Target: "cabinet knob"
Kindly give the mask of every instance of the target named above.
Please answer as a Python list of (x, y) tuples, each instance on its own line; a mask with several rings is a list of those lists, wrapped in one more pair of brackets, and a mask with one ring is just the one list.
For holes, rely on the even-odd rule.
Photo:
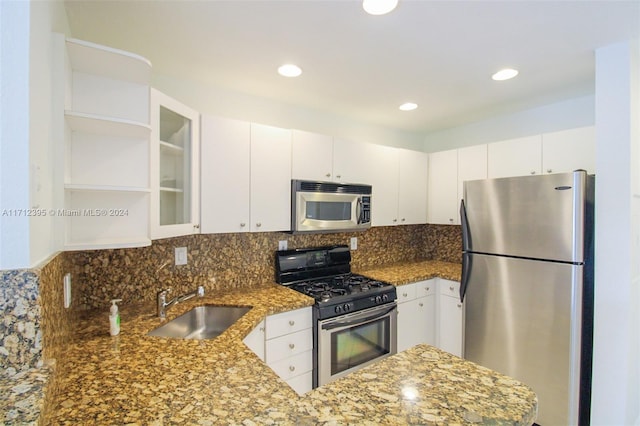
[(423, 307), (424, 306), (422, 302), (418, 304), (420, 305), (418, 306)]
[(261, 227), (261, 223), (259, 221), (257, 224), (256, 222), (256, 227)]
[(198, 224), (194, 224), (194, 229), (199, 229), (200, 227), (200, 225)]
[(290, 327), (291, 325), (292, 327), (295, 323), (295, 321), (291, 320), (289, 322)]
[(327, 178), (331, 177), (331, 175), (332, 174), (328, 173), (325, 175)]
[(460, 308), (463, 306), (461, 304), (457, 304), (457, 307)]
[(289, 366), (289, 369), (291, 372), (295, 371), (295, 366)]
[(264, 327), (260, 327), (259, 330), (260, 332), (264, 332), (265, 330), (265, 328)]
[(454, 221), (454, 219), (453, 218), (449, 218), (449, 222), (453, 223)]
[(537, 173), (535, 171), (531, 171), (530, 173), (531, 175), (535, 175)]
[(547, 173), (552, 173), (552, 169), (547, 169)]
[(336, 175), (336, 176), (339, 180), (341, 177), (341, 175)]
[(393, 221), (395, 224), (397, 221), (397, 219), (394, 218)]
[(246, 225), (246, 223), (240, 223), (240, 227), (245, 227)]
[(407, 293), (403, 293), (403, 297), (407, 297)]
[(405, 220), (405, 218), (402, 218), (401, 221), (404, 222)]
[(296, 348), (295, 347), (295, 344), (291, 343), (290, 345), (289, 343), (289, 348), (292, 349)]
[(454, 290), (454, 286), (450, 286), (449, 288), (451, 292), (452, 291)]
[(430, 289), (430, 287), (426, 287), (425, 290), (425, 291), (429, 291)]

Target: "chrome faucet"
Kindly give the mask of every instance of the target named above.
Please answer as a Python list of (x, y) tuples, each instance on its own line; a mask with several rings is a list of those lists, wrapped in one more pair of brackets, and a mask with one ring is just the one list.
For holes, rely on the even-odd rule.
[(160, 291), (157, 295), (157, 299), (158, 317), (162, 319), (166, 318), (166, 309), (174, 305), (192, 298), (196, 296), (203, 297), (205, 293), (204, 286), (198, 286), (198, 288), (194, 291), (181, 296), (179, 296), (167, 302), (167, 296), (171, 289), (165, 289)]

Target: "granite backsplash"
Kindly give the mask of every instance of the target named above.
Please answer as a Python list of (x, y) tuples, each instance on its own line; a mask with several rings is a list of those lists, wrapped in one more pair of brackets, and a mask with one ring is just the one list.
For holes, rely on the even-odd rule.
[[(280, 240), (288, 240), (288, 248), (309, 247), (349, 243), (351, 237), (358, 237), (358, 249), (352, 252), (352, 264), (354, 268), (363, 269), (389, 263), (430, 259), (454, 262), (460, 262), (461, 243), (459, 226), (439, 225), (407, 225), (391, 227), (375, 227), (363, 232), (326, 234), (250, 233), (195, 235), (156, 240), (148, 247), (124, 249), (66, 252), (66, 259), (73, 278), (75, 296), (81, 309), (107, 308), (110, 299), (121, 298), (124, 304), (154, 300), (158, 291), (165, 288), (171, 288), (174, 295), (191, 291), (202, 284), (208, 292), (223, 289), (249, 288), (273, 281), (275, 275), (274, 254)], [(174, 261), (174, 251), (175, 247), (188, 247), (188, 265), (175, 266)]]

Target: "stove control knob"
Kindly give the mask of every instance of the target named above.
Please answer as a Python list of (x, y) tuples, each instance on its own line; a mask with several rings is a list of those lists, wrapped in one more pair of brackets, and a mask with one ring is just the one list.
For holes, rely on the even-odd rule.
[(342, 313), (343, 309), (342, 306), (336, 306), (335, 308), (335, 312), (339, 314)]
[(389, 298), (387, 294), (383, 294), (385, 295), (382, 295), (382, 300), (386, 302), (387, 300), (388, 302), (388, 298)]
[(344, 304), (343, 308), (345, 312), (349, 312), (351, 309), (351, 305), (349, 304)]
[(382, 300), (383, 302), (382, 296), (379, 295), (375, 297), (375, 302), (378, 303), (382, 303)]

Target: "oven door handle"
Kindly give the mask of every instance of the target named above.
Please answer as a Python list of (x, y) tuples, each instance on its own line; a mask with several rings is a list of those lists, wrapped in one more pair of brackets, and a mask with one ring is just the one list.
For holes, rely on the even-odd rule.
[(321, 328), (324, 330), (329, 330), (361, 323), (366, 322), (380, 318), (385, 316), (391, 312), (396, 309), (397, 305), (394, 304), (394, 306), (385, 310), (384, 312), (360, 318), (359, 316), (354, 317), (347, 321), (332, 322), (325, 324), (323, 324)]

